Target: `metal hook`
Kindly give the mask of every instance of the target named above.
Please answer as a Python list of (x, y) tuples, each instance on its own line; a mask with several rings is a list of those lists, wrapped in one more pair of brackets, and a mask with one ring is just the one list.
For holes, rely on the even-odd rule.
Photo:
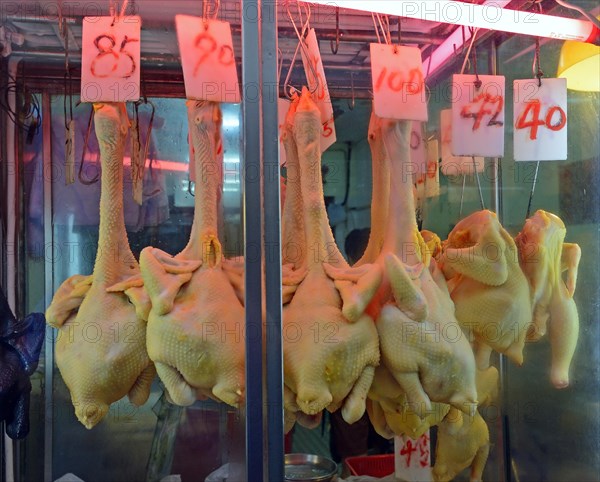
[[(315, 87), (309, 92), (313, 93), (317, 91), (320, 85), (319, 78), (313, 64), (310, 60), (310, 58), (304, 39), (309, 29), (311, 13), (311, 10), (309, 5), (305, 3), (304, 7), (306, 15), (306, 21), (303, 22), (301, 31), (299, 31), (291, 13), (289, 2), (287, 4), (287, 15), (295, 31), (298, 38), (298, 42), (288, 70), (284, 84), (284, 92), (287, 98), (291, 98), (293, 93), (297, 91), (297, 89), (289, 85), (289, 83), (299, 50), (302, 49), (305, 56), (308, 61), (308, 66), (313, 78), (315, 82)], [(297, 2), (298, 9), (301, 17), (301, 8), (299, 2)]]
[(87, 151), (88, 143), (93, 121), (94, 115), (94, 110), (92, 106), (89, 119), (82, 152), (80, 166), (79, 165), (78, 177), (81, 183), (85, 185), (91, 185), (95, 183), (99, 180), (99, 173), (97, 172), (94, 178), (90, 180), (84, 179), (83, 174), (83, 167), (85, 155)]
[(283, 67), (283, 54), (282, 50), (278, 47), (278, 57), (279, 55), (278, 64), (278, 77), (277, 75), (278, 83), (281, 79), (281, 75)]
[(352, 72), (350, 73), (351, 91), (351, 102), (348, 102), (347, 104), (350, 111), (353, 111), (355, 107), (355, 100), (354, 81), (354, 73)]
[(336, 7), (336, 29), (335, 48), (334, 45), (334, 41), (330, 39), (330, 46), (332, 54), (336, 55), (338, 53), (340, 40), (339, 21), (339, 7)]

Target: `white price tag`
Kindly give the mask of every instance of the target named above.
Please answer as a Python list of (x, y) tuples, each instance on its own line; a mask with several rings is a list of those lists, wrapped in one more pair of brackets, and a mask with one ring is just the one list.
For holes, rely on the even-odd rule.
[[(464, 175), (474, 173), (473, 158), (471, 157), (456, 156), (452, 154), (452, 109), (446, 109), (441, 111), (440, 116), (441, 155), (441, 169), (443, 174), (447, 176)], [(477, 168), (477, 172), (482, 172), (484, 169), (484, 158), (480, 157), (475, 157), (475, 163)]]
[(426, 197), (434, 197), (440, 195), (439, 168), (439, 145), (437, 139), (433, 139), (427, 142), (427, 166), (425, 184), (425, 193)]
[(82, 35), (81, 102), (122, 102), (139, 100), (140, 94), (140, 48), (141, 20), (139, 16), (132, 16), (116, 17), (87, 17), (83, 19)]
[(516, 161), (534, 161), (567, 160), (567, 92), (566, 79), (562, 78), (542, 79), (541, 87), (537, 79), (514, 80), (514, 157)]
[(329, 147), (336, 142), (336, 135), (333, 114), (333, 108), (328, 88), (316, 34), (314, 29), (310, 29), (306, 39), (307, 52), (301, 49), (303, 65), (306, 75), (309, 88), (312, 93), (314, 90), (313, 99), (318, 107), (321, 114), (321, 120), (323, 127), (321, 138), (321, 152), (323, 152)]
[(233, 48), (230, 24), (226, 22), (185, 15), (176, 15), (175, 18), (179, 48), (182, 61), (186, 98), (226, 103), (240, 103), (240, 95), (235, 56)]
[(423, 134), (422, 122), (417, 121), (413, 121), (412, 124), (410, 145), (411, 151), (411, 157), (412, 169), (417, 175), (426, 173), (426, 146)]
[(474, 75), (453, 75), (452, 132), (452, 154), (460, 156), (504, 157), (505, 107), (505, 76), (479, 75), (481, 85), (478, 89), (475, 83), (478, 78)]
[(431, 454), (430, 435), (429, 430), (416, 441), (405, 435), (395, 437), (395, 477), (409, 482), (427, 482), (432, 480), (431, 465)]
[(421, 52), (418, 48), (374, 43), (370, 47), (372, 79), (374, 98), (374, 110), (379, 117), (406, 120), (415, 120), (424, 122), (428, 120), (425, 85), (422, 65)]
[(279, 136), (280, 146), (279, 151), (280, 155), (279, 158), (280, 166), (286, 165), (286, 154), (285, 149), (283, 145), (282, 138), (286, 117), (290, 106), (290, 102), (288, 99), (278, 98), (278, 120)]

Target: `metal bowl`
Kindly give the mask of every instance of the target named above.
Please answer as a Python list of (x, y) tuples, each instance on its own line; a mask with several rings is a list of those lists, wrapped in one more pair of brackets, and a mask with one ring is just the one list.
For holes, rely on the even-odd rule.
[(285, 454), (285, 476), (284, 480), (287, 482), (330, 482), (335, 480), (337, 475), (337, 464), (333, 461), (325, 457), (309, 454), (295, 453), (297, 454)]

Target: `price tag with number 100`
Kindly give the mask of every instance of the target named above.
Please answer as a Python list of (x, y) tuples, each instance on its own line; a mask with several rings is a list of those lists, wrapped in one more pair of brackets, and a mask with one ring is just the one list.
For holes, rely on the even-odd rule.
[(139, 16), (131, 16), (117, 17), (110, 16), (106, 17), (85, 17), (83, 21), (82, 34), (81, 102), (122, 102), (139, 100), (140, 94), (140, 44), (141, 20)]
[(542, 79), (540, 87), (538, 79), (514, 80), (514, 157), (516, 161), (532, 161), (563, 160), (567, 159), (567, 90), (566, 79), (562, 78), (555, 79)]
[(422, 66), (421, 52), (418, 48), (372, 43), (370, 47), (372, 79), (374, 98), (374, 111), (378, 117), (405, 120), (412, 120), (426, 122), (428, 118), (424, 77)]
[(235, 57), (233, 47), (230, 24), (226, 22), (185, 15), (176, 15), (175, 18), (179, 48), (182, 62), (186, 95), (188, 99), (206, 100), (224, 103), (240, 103), (240, 96)]

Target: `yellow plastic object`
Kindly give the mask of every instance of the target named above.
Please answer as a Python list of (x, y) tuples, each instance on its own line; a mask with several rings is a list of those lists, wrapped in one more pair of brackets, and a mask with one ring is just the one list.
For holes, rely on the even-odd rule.
[(575, 41), (566, 41), (563, 46), (560, 55), (557, 76), (558, 77), (567, 79), (567, 87), (572, 90), (596, 92), (600, 92), (600, 47), (587, 43)]

